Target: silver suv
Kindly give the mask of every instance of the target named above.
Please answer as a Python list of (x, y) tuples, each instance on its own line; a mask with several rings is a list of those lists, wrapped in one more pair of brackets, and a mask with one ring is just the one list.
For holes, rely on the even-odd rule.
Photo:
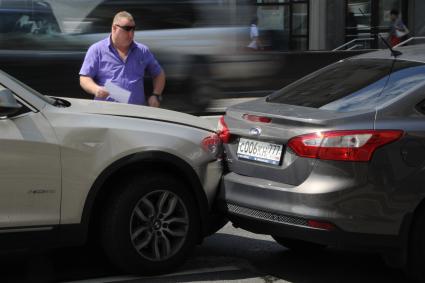
[(151, 274), (165, 272), (180, 264), (190, 251), (202, 238), (220, 227), (221, 219), (212, 215), (212, 204), (222, 171), (221, 161), (218, 157), (221, 149), (221, 143), (213, 126), (201, 118), (166, 110), (146, 107), (72, 99), (67, 100), (43, 96), (0, 70), (0, 210), (1, 248), (14, 248), (84, 244), (89, 235), (101, 243), (105, 252), (112, 262), (126, 272)]

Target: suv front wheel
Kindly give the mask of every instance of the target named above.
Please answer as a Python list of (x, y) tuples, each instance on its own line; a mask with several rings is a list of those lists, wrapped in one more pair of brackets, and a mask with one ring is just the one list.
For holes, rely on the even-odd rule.
[(144, 274), (155, 274), (168, 272), (182, 263), (199, 239), (200, 221), (195, 200), (183, 183), (171, 175), (163, 174), (148, 173), (137, 177), (126, 183), (125, 187), (118, 194), (114, 194), (110, 199), (103, 215), (101, 230), (101, 235), (103, 247), (107, 255), (113, 263), (126, 272)]

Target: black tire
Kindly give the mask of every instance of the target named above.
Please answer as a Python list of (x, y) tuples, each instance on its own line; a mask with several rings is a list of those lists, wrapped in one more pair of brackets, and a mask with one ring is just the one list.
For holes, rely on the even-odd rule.
[(149, 275), (169, 272), (184, 262), (188, 255), (199, 241), (200, 229), (200, 221), (198, 209), (194, 198), (184, 184), (171, 175), (148, 172), (145, 174), (131, 179), (120, 192), (112, 196), (106, 206), (101, 225), (101, 237), (103, 249), (112, 263), (125, 272)]
[(408, 263), (408, 276), (412, 281), (419, 282), (425, 282), (425, 207), (422, 207), (418, 212), (414, 219), (410, 233), (409, 240)]
[(287, 248), (295, 251), (299, 251), (306, 252), (322, 249), (326, 247), (325, 245), (309, 242), (301, 240), (294, 239), (276, 236), (272, 236), (275, 241), (279, 244)]
[(206, 236), (209, 236), (214, 234), (226, 225), (229, 221), (225, 216), (219, 213), (214, 213), (210, 219), (210, 223), (208, 231)]

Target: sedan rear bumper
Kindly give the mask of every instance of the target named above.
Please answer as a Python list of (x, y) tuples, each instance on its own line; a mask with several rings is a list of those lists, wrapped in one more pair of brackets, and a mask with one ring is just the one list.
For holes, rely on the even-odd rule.
[[(324, 193), (308, 194), (302, 193), (300, 187), (287, 186), (283, 185), (279, 187), (275, 184), (268, 182), (268, 186), (254, 178), (239, 175), (235, 173), (229, 173), (223, 177), (218, 202), (220, 209), (226, 213), (235, 226), (257, 233), (266, 234), (303, 240), (343, 248), (367, 248), (368, 250), (372, 247), (379, 251), (404, 246), (400, 236), (400, 224), (395, 221), (381, 221), (384, 216), (361, 219), (350, 214), (348, 209), (341, 209), (340, 205), (345, 199), (341, 191), (328, 191)], [(311, 227), (308, 222), (312, 220), (328, 223), (335, 225), (329, 230)], [(356, 186), (350, 189), (345, 186), (343, 191), (350, 194), (353, 189), (357, 190), (362, 189)], [(352, 201), (357, 201), (355, 196)]]
[[(296, 239), (344, 249), (360, 249), (377, 252), (384, 252), (396, 248), (401, 248), (401, 241), (398, 236), (390, 235), (382, 235), (355, 233), (345, 232), (340, 229), (336, 229), (331, 231), (309, 227), (305, 225), (298, 225), (293, 223), (273, 220), (269, 218), (289, 219), (289, 221), (306, 221), (298, 218), (294, 218), (283, 215), (272, 215), (266, 212), (262, 212), (257, 210), (250, 213), (246, 213), (247, 209), (236, 205), (220, 203), (220, 209), (227, 214), (229, 220), (233, 223), (236, 228), (241, 228), (256, 233)], [(266, 218), (259, 215), (266, 214), (270, 216)], [(241, 209), (246, 211), (241, 213)]]

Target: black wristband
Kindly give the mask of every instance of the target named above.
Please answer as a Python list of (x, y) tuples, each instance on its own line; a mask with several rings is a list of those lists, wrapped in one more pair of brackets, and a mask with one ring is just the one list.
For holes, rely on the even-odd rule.
[(162, 102), (163, 98), (161, 94), (154, 93), (153, 92), (151, 96), (155, 96), (158, 100), (160, 102)]

